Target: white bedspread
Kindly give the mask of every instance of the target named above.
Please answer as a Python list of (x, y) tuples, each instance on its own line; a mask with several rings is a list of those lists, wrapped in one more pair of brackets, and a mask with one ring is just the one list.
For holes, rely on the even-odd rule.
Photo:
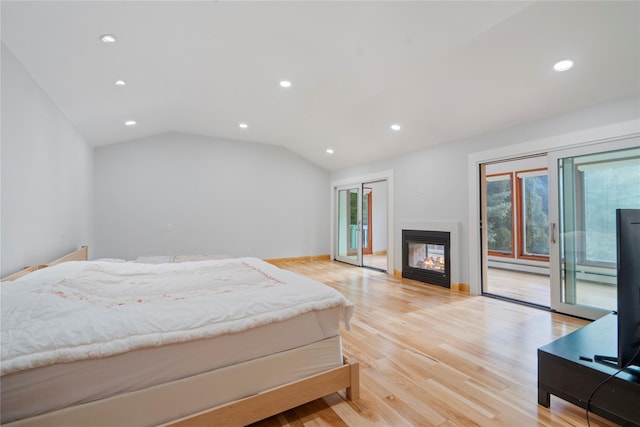
[(224, 260), (151, 265), (145, 264), (98, 262), (69, 262), (34, 272), (14, 282), (6, 282), (1, 284), (1, 375), (48, 364), (108, 356), (136, 349), (181, 342), (241, 331), (257, 326), (290, 318), (309, 311), (341, 306), (343, 322), (348, 329), (354, 306), (338, 292), (330, 287), (276, 267), (253, 257)]

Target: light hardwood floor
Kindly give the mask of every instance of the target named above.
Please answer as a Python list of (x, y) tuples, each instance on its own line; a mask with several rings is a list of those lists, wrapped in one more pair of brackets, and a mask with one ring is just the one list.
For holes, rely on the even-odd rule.
[[(361, 399), (354, 402), (345, 401), (343, 393), (336, 393), (257, 423), (253, 427), (277, 426), (586, 426), (585, 414), (582, 409), (553, 397), (550, 410), (537, 405), (537, 348), (584, 325), (587, 321), (485, 297), (464, 294), (406, 279), (397, 279), (390, 275), (331, 261), (295, 261), (275, 263), (281, 267), (320, 281), (338, 290), (353, 302), (356, 308), (351, 331), (342, 331), (344, 353), (359, 360), (361, 369)], [(591, 426), (610, 426), (615, 425), (592, 414)]]
[[(541, 275), (494, 268), (489, 268), (487, 284), (485, 292), (518, 300), (549, 307), (551, 303), (551, 290), (550, 279), (548, 275)], [(609, 310), (617, 310), (617, 299), (616, 286), (592, 282), (578, 281), (576, 287), (577, 303), (581, 305), (600, 307)]]
[(376, 268), (381, 270), (388, 271), (387, 260), (387, 255), (379, 255), (363, 255), (363, 266)]

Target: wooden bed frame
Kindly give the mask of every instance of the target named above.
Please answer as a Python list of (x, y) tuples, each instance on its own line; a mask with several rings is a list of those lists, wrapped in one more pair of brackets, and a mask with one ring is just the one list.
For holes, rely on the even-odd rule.
[[(345, 389), (347, 399), (356, 400), (360, 398), (359, 379), (359, 365), (357, 361), (345, 358), (341, 366), (270, 389), (261, 391), (254, 395), (233, 401), (162, 424), (165, 427), (226, 426), (242, 426), (256, 422), (335, 392)], [(2, 281), (11, 281), (37, 270), (69, 261), (86, 261), (88, 256), (88, 249), (86, 245), (79, 249), (49, 263), (42, 265), (27, 267), (16, 273), (2, 279)], [(15, 425), (31, 425), (30, 418), (15, 421)], [(110, 420), (102, 418), (100, 424), (108, 424)], [(100, 405), (100, 401), (89, 402), (95, 407)], [(40, 424), (35, 419), (34, 425)]]
[(42, 264), (34, 266), (30, 266), (26, 267), (19, 271), (11, 275), (5, 277), (0, 280), (2, 282), (15, 280), (37, 270), (51, 266), (54, 266), (61, 263), (71, 261), (86, 261), (88, 258), (88, 246), (82, 246), (81, 248), (53, 261), (52, 261), (47, 264)]
[(230, 426), (244, 426), (280, 413), (346, 388), (346, 395), (349, 400), (359, 400), (359, 366), (357, 361), (345, 359), (344, 364), (340, 367), (267, 390), (246, 398), (234, 401), (176, 420), (160, 425), (164, 427)]

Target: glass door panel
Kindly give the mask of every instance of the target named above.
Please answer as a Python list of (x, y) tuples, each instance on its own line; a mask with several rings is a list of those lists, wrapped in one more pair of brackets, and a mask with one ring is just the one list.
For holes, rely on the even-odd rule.
[(371, 188), (363, 187), (362, 208), (362, 243), (363, 255), (372, 255), (372, 202), (372, 192)]
[(548, 208), (547, 163), (546, 153), (534, 155), (484, 164), (481, 172), (483, 176), (481, 188), (481, 214), (482, 222), (485, 226), (482, 230), (483, 257), (482, 262), (482, 293), (542, 307), (550, 307), (550, 282), (548, 258)]
[(361, 193), (359, 187), (348, 187), (344, 188), (339, 188), (337, 192), (337, 218), (336, 259), (345, 262), (360, 266), (361, 265), (362, 247), (360, 243), (361, 233), (361, 223), (359, 219), (361, 216)]
[[(603, 147), (593, 146), (555, 153), (551, 161), (555, 172), (549, 178), (557, 181), (558, 197), (554, 216), (550, 216), (551, 230), (553, 287), (552, 308), (570, 314), (593, 319), (617, 309), (616, 276), (616, 221), (615, 212), (617, 208), (640, 208), (640, 150), (637, 138), (608, 143), (604, 148), (615, 148), (604, 152)], [(554, 224), (558, 224), (557, 241)]]
[(386, 272), (388, 268), (387, 237), (388, 233), (387, 217), (388, 203), (387, 189), (388, 185), (386, 179), (381, 181), (365, 182), (362, 183), (362, 266), (380, 271)]

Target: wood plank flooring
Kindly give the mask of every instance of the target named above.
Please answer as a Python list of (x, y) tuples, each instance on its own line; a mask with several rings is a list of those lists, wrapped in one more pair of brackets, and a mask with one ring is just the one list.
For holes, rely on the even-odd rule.
[[(549, 307), (551, 303), (551, 290), (550, 279), (548, 275), (541, 275), (495, 268), (489, 268), (485, 292), (518, 300)], [(608, 310), (617, 310), (617, 295), (616, 286), (604, 283), (588, 282), (578, 280), (576, 286), (577, 304), (582, 305), (599, 307)]]
[[(343, 346), (346, 355), (360, 360), (361, 400), (347, 402), (343, 392), (333, 394), (257, 423), (253, 427), (288, 426), (587, 426), (584, 410), (553, 397), (550, 410), (537, 405), (537, 348), (586, 324), (583, 320), (485, 297), (453, 292), (446, 289), (332, 261), (294, 261), (275, 263), (280, 267), (320, 281), (340, 291), (356, 305), (351, 331), (342, 330)], [(591, 414), (591, 426), (609, 426), (616, 425)]]

